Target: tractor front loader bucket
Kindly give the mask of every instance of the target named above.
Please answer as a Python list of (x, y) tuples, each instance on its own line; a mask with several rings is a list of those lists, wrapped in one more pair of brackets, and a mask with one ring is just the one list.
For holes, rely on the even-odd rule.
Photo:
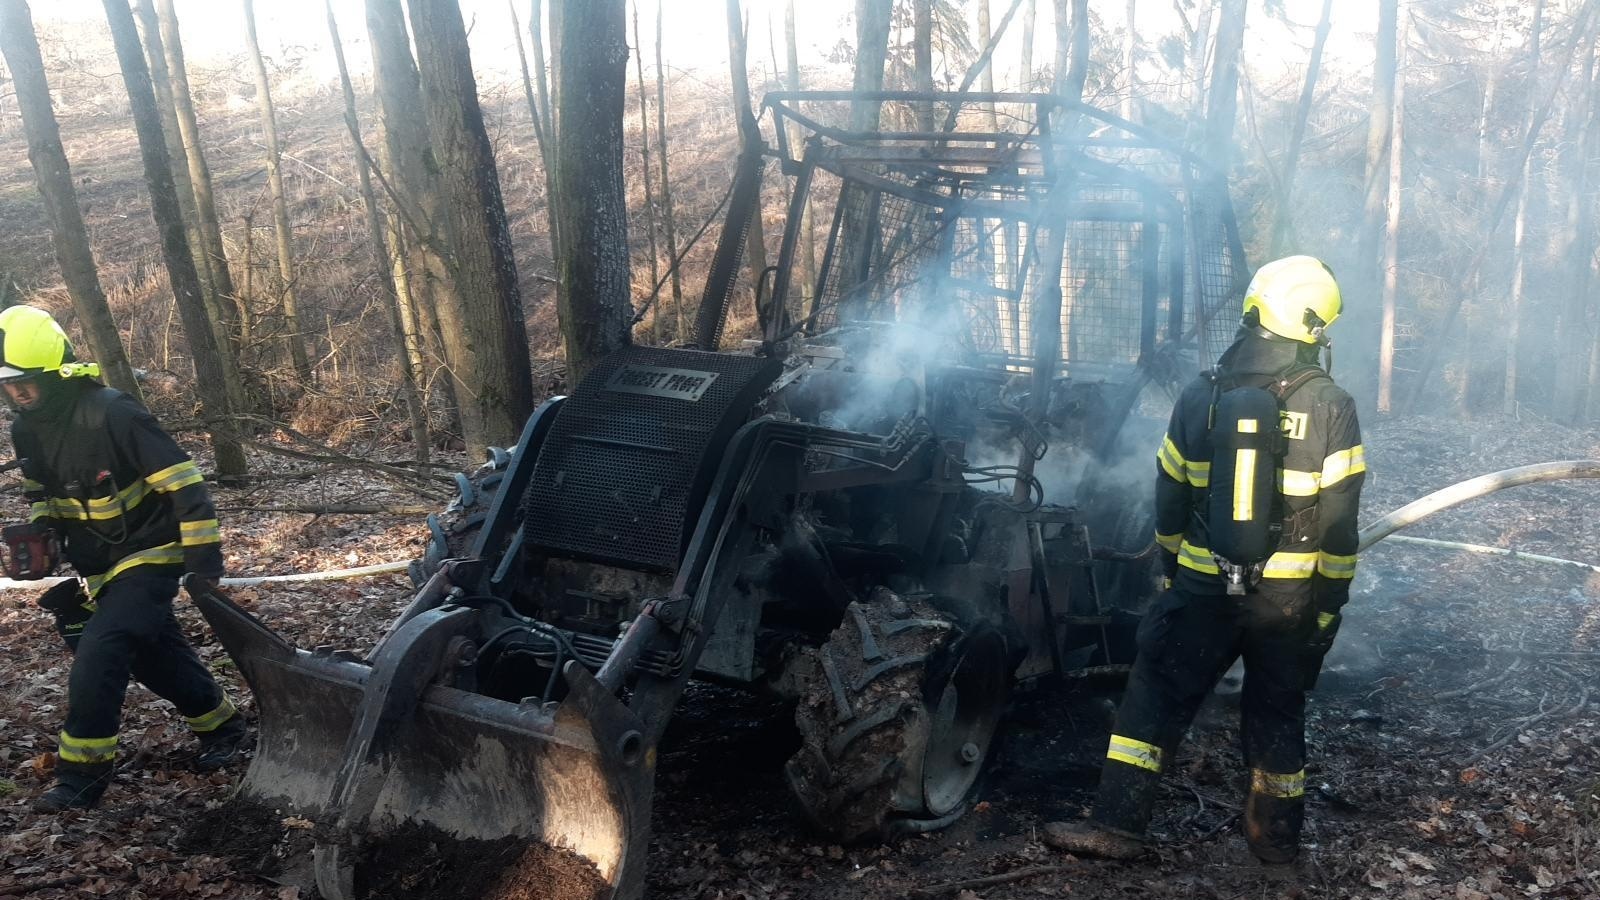
[(259, 742), (239, 798), (316, 823), (312, 867), (317, 889), (326, 900), (351, 900), (368, 894), (364, 862), (388, 840), (424, 834), (430, 842), (459, 841), (471, 857), (515, 860), (485, 897), (512, 900), (535, 896), (575, 900), (630, 900), (642, 894), (654, 764), (635, 716), (575, 661), (562, 670), (569, 690), (561, 703), (508, 703), (448, 685), (454, 673), (470, 666), (485, 611), (455, 605), (407, 612), (365, 662), (348, 653), (299, 650), (208, 584), (190, 576), (185, 586), (254, 691), (259, 717)]

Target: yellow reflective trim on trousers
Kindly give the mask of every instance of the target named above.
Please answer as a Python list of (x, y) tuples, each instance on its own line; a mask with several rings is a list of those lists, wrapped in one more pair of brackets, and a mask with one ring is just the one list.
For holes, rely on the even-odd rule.
[(1185, 540), (1181, 543), (1178, 553), (1178, 561), (1180, 565), (1205, 574), (1215, 575), (1220, 573), (1220, 569), (1216, 564), (1209, 549), (1197, 547)]
[(1318, 626), (1319, 630), (1326, 630), (1335, 620), (1337, 614), (1326, 612), (1321, 612), (1318, 616)]
[(129, 555), (118, 562), (103, 574), (85, 576), (86, 587), (91, 598), (96, 596), (105, 585), (119, 574), (139, 565), (179, 564), (183, 563), (183, 550), (177, 542), (170, 542)]
[(1158, 773), (1162, 771), (1162, 750), (1153, 744), (1114, 734), (1110, 738), (1107, 754), (1108, 759), (1113, 760)]
[(208, 519), (191, 522), (179, 522), (181, 543), (185, 547), (221, 542), (220, 522), (216, 519)]
[(1308, 497), (1315, 496), (1320, 492), (1322, 474), (1297, 470), (1283, 469), (1279, 474), (1279, 488), (1282, 493), (1289, 496)]
[(233, 717), (237, 709), (225, 695), (220, 705), (214, 709), (197, 717), (185, 717), (185, 721), (195, 733), (205, 733), (213, 731)]
[(1319, 554), (1315, 552), (1303, 553), (1280, 552), (1273, 554), (1265, 563), (1262, 573), (1262, 578), (1289, 579), (1310, 579), (1316, 570)]
[(76, 738), (63, 731), (58, 734), (58, 756), (64, 761), (78, 763), (96, 763), (110, 761), (115, 757), (119, 740), (118, 735), (102, 738)]
[(36, 521), (41, 518), (52, 517), (52, 506), (47, 502), (33, 502), (30, 506), (29, 521), (31, 522)]
[(145, 480), (158, 492), (173, 492), (189, 485), (203, 481), (203, 476), (192, 461), (184, 461), (147, 476)]
[(1319, 557), (1317, 571), (1326, 577), (1332, 578), (1349, 579), (1353, 578), (1356, 570), (1357, 559), (1356, 555), (1339, 555), (1326, 552), (1322, 552)]
[(1321, 475), (1321, 485), (1325, 489), (1347, 478), (1366, 471), (1364, 445), (1357, 445), (1351, 448), (1328, 455), (1324, 460)]
[(1254, 449), (1242, 448), (1236, 451), (1233, 493), (1233, 520), (1249, 522), (1254, 519), (1254, 483), (1257, 454)]
[(1305, 769), (1289, 774), (1274, 774), (1255, 768), (1252, 772), (1251, 792), (1284, 799), (1300, 798), (1305, 794)]
[(1167, 535), (1162, 534), (1158, 532), (1155, 537), (1157, 544), (1164, 550), (1168, 552), (1175, 553), (1179, 552), (1183, 537), (1182, 533)]

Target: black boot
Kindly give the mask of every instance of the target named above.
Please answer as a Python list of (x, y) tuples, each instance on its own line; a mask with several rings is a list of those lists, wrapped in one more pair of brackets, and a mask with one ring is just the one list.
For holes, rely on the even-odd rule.
[(1303, 772), (1288, 776), (1272, 775), (1257, 770), (1253, 775), (1253, 786), (1247, 798), (1244, 814), (1245, 832), (1251, 852), (1262, 862), (1269, 865), (1284, 865), (1293, 863), (1299, 854), (1299, 843), (1304, 819)]
[(193, 761), (193, 768), (202, 773), (215, 771), (233, 762), (239, 754), (240, 748), (247, 734), (247, 726), (243, 714), (236, 712), (232, 717), (212, 731), (199, 734), (201, 749)]
[(113, 769), (113, 761), (94, 763), (79, 763), (60, 761), (56, 767), (56, 784), (33, 802), (33, 809), (39, 812), (54, 813), (69, 809), (88, 809), (96, 806), (110, 781)]
[(1160, 772), (1157, 768), (1130, 764), (1117, 759), (1109, 759), (1104, 763), (1097, 797), (1090, 820), (1082, 823), (1047, 823), (1041, 837), (1047, 845), (1081, 855), (1124, 860), (1137, 858), (1145, 852), (1144, 834), (1152, 814), (1160, 781)]

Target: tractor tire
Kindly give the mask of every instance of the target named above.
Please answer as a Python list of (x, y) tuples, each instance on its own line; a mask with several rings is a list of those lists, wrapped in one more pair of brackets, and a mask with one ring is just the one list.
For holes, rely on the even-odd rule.
[(442, 565), (445, 560), (462, 556), (469, 550), (474, 539), (482, 527), (499, 491), (509, 459), (506, 452), (493, 447), (490, 459), (470, 475), (456, 474), (457, 494), (442, 512), (428, 515), (429, 539), (422, 558), (411, 562), (407, 569), (415, 587), (420, 588)]
[(970, 806), (1009, 695), (1015, 663), (1002, 630), (989, 623), (966, 621), (960, 616), (942, 611), (927, 599), (903, 598), (880, 587), (870, 602), (849, 604), (843, 621), (821, 648), (809, 652), (806, 685), (795, 714), (803, 745), (785, 766), (789, 788), (814, 826), (837, 843), (854, 843), (937, 829), (959, 818)]

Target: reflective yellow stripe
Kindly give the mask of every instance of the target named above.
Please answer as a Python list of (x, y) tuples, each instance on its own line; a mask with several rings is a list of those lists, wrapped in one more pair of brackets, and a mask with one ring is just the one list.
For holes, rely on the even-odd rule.
[(1321, 474), (1296, 470), (1284, 469), (1279, 474), (1279, 488), (1282, 493), (1289, 496), (1308, 497), (1315, 496), (1320, 492)]
[(203, 476), (192, 461), (184, 461), (152, 474), (145, 478), (153, 489), (159, 492), (173, 492), (189, 485), (203, 481)]
[(97, 763), (112, 760), (116, 754), (119, 738), (115, 735), (103, 738), (75, 738), (63, 731), (58, 734), (58, 755), (64, 761), (78, 763)]
[[(1247, 522), (1254, 519), (1254, 482), (1257, 452), (1253, 449), (1244, 448), (1236, 450), (1233, 499), (1233, 520)], [(1245, 422), (1249, 421), (1253, 425), (1253, 420), (1240, 420), (1241, 431)]]
[(186, 547), (221, 542), (220, 524), (216, 518), (191, 522), (180, 522), (180, 532), (181, 544)]
[(1304, 796), (1305, 780), (1305, 769), (1291, 774), (1274, 774), (1255, 768), (1252, 772), (1251, 792), (1286, 799), (1298, 798)]
[(1119, 735), (1113, 734), (1110, 739), (1107, 758), (1158, 773), (1162, 771), (1162, 750), (1156, 745)]
[(1353, 555), (1341, 555), (1324, 552), (1320, 554), (1316, 570), (1326, 577), (1345, 579), (1353, 579), (1356, 569), (1357, 558)]
[(41, 483), (25, 476), (22, 480), (22, 487), (24, 491), (39, 492), (45, 491), (45, 486)]
[(1169, 436), (1165, 438), (1158, 454), (1158, 461), (1164, 471), (1176, 481), (1183, 482), (1187, 481), (1186, 470), (1186, 462)]
[(1181, 543), (1178, 553), (1178, 561), (1180, 565), (1205, 574), (1217, 575), (1220, 571), (1208, 549), (1201, 547), (1196, 547), (1185, 540)]
[(1249, 433), (1253, 434), (1258, 432), (1258, 421), (1255, 419), (1238, 419), (1236, 425), (1237, 432), (1242, 433)]
[(1199, 463), (1189, 462), (1188, 467), (1188, 481), (1191, 486), (1199, 488), (1205, 488), (1209, 486), (1209, 478), (1211, 465), (1209, 462)]
[(1349, 477), (1366, 471), (1363, 444), (1333, 453), (1324, 459), (1321, 475), (1321, 485), (1325, 489)]
[(1157, 532), (1155, 539), (1160, 547), (1168, 552), (1178, 553), (1183, 537), (1182, 533), (1168, 535), (1164, 535)]
[(35, 502), (30, 505), (29, 522), (36, 521), (41, 518), (49, 517), (52, 515), (51, 506), (48, 502)]
[(150, 492), (150, 486), (141, 478), (111, 497), (92, 498), (82, 502), (68, 498), (51, 497), (43, 501), (50, 511), (45, 514), (62, 519), (89, 520), (107, 520), (116, 518), (138, 506)]
[(1326, 630), (1335, 620), (1337, 614), (1326, 612), (1321, 612), (1318, 616), (1318, 626), (1319, 630)]
[(134, 553), (122, 559), (103, 574), (85, 576), (87, 590), (91, 598), (96, 596), (105, 585), (119, 574), (139, 565), (177, 564), (183, 563), (183, 551), (176, 541)]
[(184, 717), (186, 721), (194, 732), (201, 733), (213, 731), (233, 717), (237, 709), (225, 695), (220, 705), (214, 709), (197, 717)]
[(1276, 552), (1267, 561), (1263, 568), (1262, 577), (1281, 579), (1310, 579), (1317, 568), (1319, 554), (1315, 552), (1304, 553)]

